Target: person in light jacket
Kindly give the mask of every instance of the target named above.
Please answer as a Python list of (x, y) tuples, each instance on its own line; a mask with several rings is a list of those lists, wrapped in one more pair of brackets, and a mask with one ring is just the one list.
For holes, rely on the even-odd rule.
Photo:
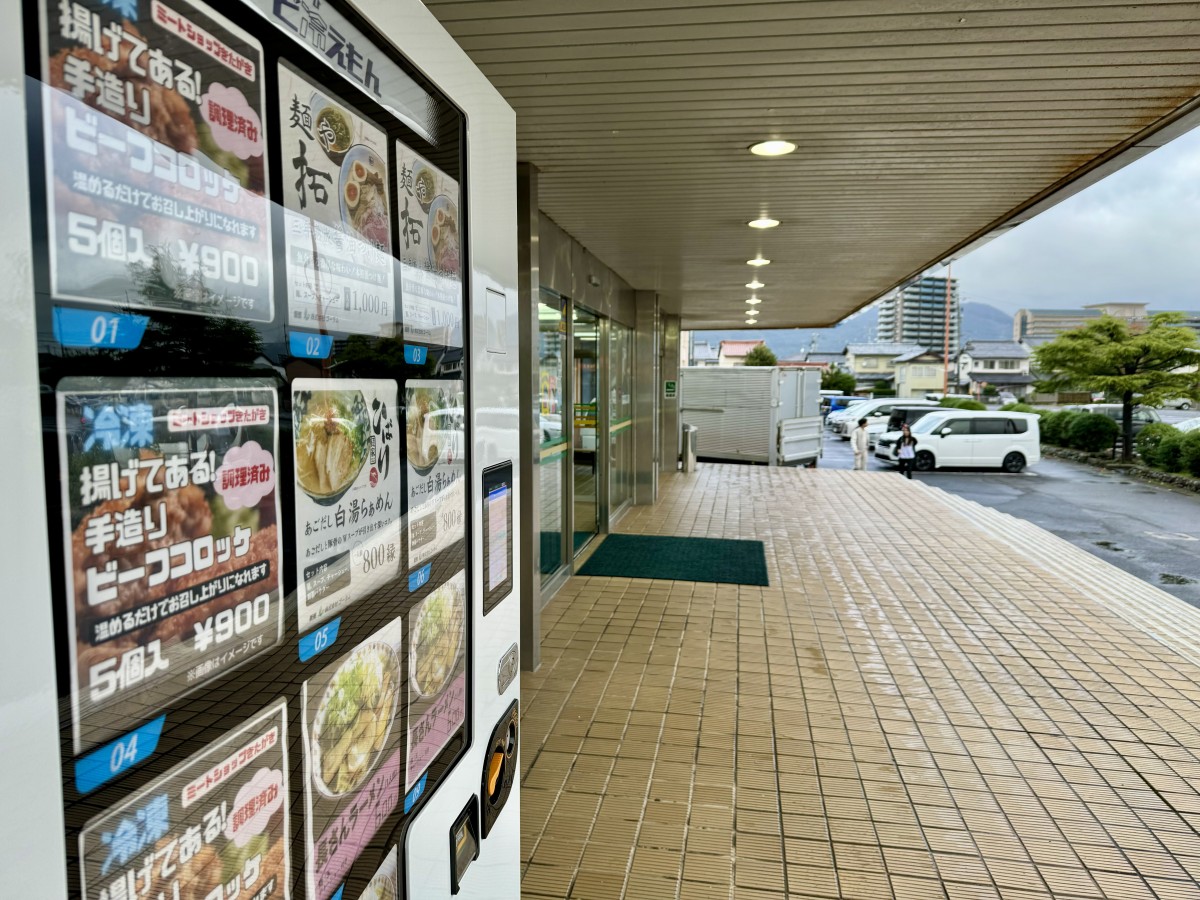
[(867, 418), (860, 418), (854, 431), (851, 439), (854, 456), (854, 470), (866, 470), (869, 443), (867, 424)]

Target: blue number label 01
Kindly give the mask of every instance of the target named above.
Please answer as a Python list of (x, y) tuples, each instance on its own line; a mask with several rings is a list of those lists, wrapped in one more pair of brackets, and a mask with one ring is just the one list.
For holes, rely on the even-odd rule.
[(299, 358), (322, 359), (328, 358), (332, 349), (333, 337), (309, 332), (295, 332), (289, 332), (289, 349), (292, 356)]
[(89, 793), (148, 758), (155, 752), (165, 721), (165, 714), (118, 739), (99, 748), (74, 762), (76, 790), (81, 794)]
[(66, 307), (55, 307), (53, 311), (53, 328), (56, 339), (64, 347), (106, 348), (117, 349), (134, 349), (139, 346), (149, 321), (147, 316), (118, 313), (103, 313)]

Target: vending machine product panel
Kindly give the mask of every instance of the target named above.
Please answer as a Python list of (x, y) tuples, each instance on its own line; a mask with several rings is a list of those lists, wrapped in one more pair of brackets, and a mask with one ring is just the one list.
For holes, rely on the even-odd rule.
[[(515, 315), (515, 169), (512, 112), (416, 0), (354, 6), (336, 0), (33, 0), (4, 13), (1, 105), (12, 128), (4, 152), (6, 284), (0, 285), (9, 415), (21, 417), (3, 484), (22, 521), (6, 530), (4, 569), (12, 573), (11, 652), (0, 670), (5, 789), (35, 826), (0, 825), (12, 895), (87, 898), (386, 900), (449, 896), (428, 870), (452, 867), (447, 824), (476, 793), (488, 733), (519, 690), (518, 679), (499, 691), (494, 670), (518, 633), (514, 599), (519, 572), (488, 582), (483, 567), (482, 470), (518, 453), (516, 432), (477, 440), (479, 409), (516, 408), (515, 328), (495, 328)], [(487, 878), (516, 890), (519, 839), (514, 826), (473, 848)], [(483, 894), (483, 877), (460, 863), (457, 895)], [(481, 634), (484, 590), (498, 607)]]

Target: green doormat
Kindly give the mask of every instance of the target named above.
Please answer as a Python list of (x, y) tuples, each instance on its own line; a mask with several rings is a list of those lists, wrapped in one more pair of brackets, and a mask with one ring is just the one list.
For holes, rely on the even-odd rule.
[(609, 534), (577, 574), (584, 575), (740, 584), (768, 586), (764, 547), (762, 541), (622, 534)]

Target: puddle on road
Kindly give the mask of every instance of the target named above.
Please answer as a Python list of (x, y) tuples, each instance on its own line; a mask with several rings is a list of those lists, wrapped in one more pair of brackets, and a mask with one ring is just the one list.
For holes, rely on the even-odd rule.
[(1094, 541), (1095, 545), (1114, 552), (1124, 552), (1123, 548), (1122, 548), (1110, 541)]
[(1175, 585), (1184, 585), (1196, 583), (1194, 579), (1172, 574), (1162, 573), (1160, 576), (1160, 582), (1164, 584)]

